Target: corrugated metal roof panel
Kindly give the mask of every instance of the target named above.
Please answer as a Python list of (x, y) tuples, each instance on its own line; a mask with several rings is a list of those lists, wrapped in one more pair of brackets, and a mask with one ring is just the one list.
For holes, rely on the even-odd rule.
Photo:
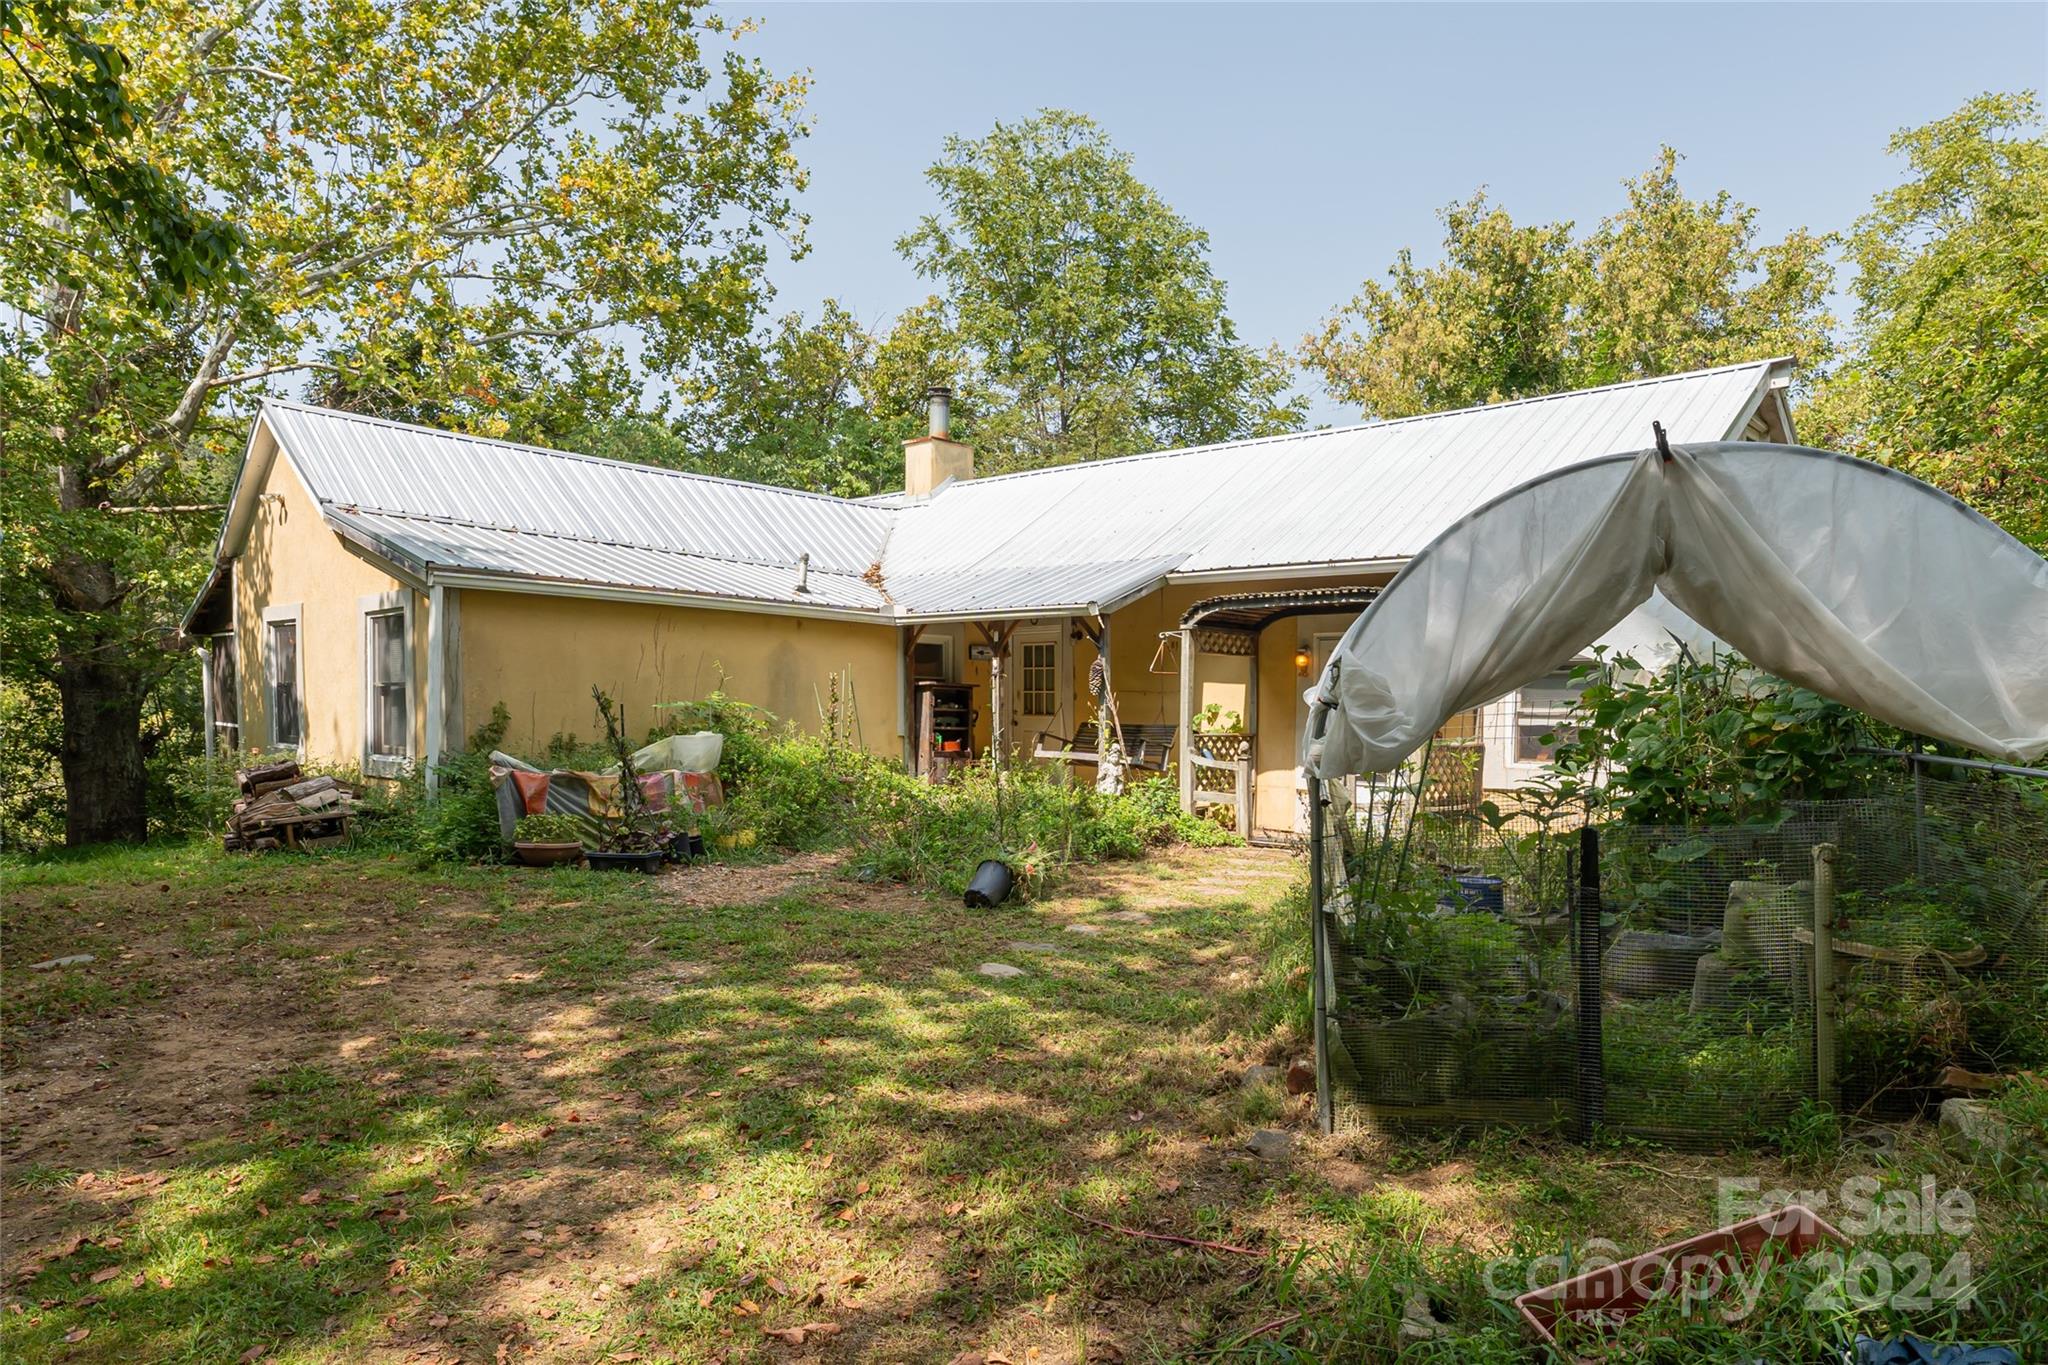
[(899, 613), (909, 616), (952, 615), (989, 611), (1021, 614), (1055, 608), (1110, 607), (1147, 588), (1174, 568), (1173, 557), (1139, 561), (1115, 560), (1104, 562), (1033, 567), (1005, 567), (937, 573), (900, 572), (888, 578), (889, 591)]
[[(1679, 443), (1730, 438), (1780, 362), (1764, 362), (1408, 419), (956, 482), (926, 502), (892, 496), (857, 502), (492, 441), (288, 403), (266, 403), (265, 416), (331, 517), (422, 567), (875, 613), (883, 618), (1012, 613), (1119, 601), (1168, 575), (1406, 559), (1471, 509), (1531, 478), (1574, 463), (1648, 445), (1653, 418)], [(798, 556), (810, 554), (810, 593), (795, 593)], [(868, 580), (879, 562), (883, 588)]]
[(1737, 367), (1398, 421), (1026, 472), (953, 484), (929, 502), (902, 509), (883, 564), (888, 581), (911, 564), (921, 574), (1097, 563), (1119, 551), (1131, 561), (1173, 560), (1180, 573), (1409, 558), (1470, 509), (1536, 475), (1577, 462), (1649, 444), (1652, 420), (1662, 420), (1674, 442), (1720, 440), (1729, 433), (1769, 374), (1769, 361)]
[(330, 506), (430, 518), (510, 531), (547, 533), (599, 543), (685, 553), (756, 564), (793, 565), (808, 552), (814, 569), (860, 575), (878, 560), (890, 519), (889, 511), (834, 498), (495, 441), (295, 404), (267, 402), (264, 414), (321, 501)]
[(329, 520), (374, 542), (390, 556), (416, 569), (477, 573), (601, 587), (784, 604), (792, 606), (872, 612), (886, 620), (889, 606), (883, 595), (860, 576), (810, 569), (806, 592), (797, 592), (798, 570), (786, 565), (762, 565), (690, 554), (581, 540), (558, 535), (518, 532), (364, 512), (329, 511)]

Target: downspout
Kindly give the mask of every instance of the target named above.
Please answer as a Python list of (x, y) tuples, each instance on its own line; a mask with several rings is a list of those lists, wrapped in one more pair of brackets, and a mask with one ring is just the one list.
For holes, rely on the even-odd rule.
[(209, 643), (202, 651), (201, 669), (204, 754), (207, 769), (210, 775), (216, 756), (216, 706), (213, 675), (214, 643)]
[(438, 772), (445, 743), (447, 611), (446, 588), (433, 578), (429, 569), (427, 660), (424, 778), (426, 793), (431, 800), (438, 792)]

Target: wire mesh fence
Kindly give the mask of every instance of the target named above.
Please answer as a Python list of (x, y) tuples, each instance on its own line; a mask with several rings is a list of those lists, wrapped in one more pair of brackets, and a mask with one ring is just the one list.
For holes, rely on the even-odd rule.
[(1460, 1127), (1495, 1125), (1584, 1134), (1600, 1129), (1695, 1147), (1760, 1139), (1817, 1098), (1848, 1112), (1897, 1114), (1923, 1106), (1965, 1071), (2001, 1071), (2048, 1061), (2048, 780), (1920, 763), (1836, 802), (1793, 804), (1769, 825), (1589, 826), (1587, 802), (1543, 786), (1481, 792), (1458, 774), (1439, 786), (1440, 757), (1429, 753), (1395, 776), (1321, 782), (1312, 821), (1319, 1056), (1329, 1126)]

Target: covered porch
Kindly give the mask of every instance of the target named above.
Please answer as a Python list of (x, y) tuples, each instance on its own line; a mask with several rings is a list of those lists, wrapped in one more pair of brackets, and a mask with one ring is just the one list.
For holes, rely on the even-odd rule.
[[(1301, 832), (1298, 742), (1302, 729), (1299, 698), (1343, 630), (1379, 593), (1377, 585), (1255, 591), (1205, 597), (1186, 607), (1173, 631), (1161, 632), (1153, 671), (1167, 671), (1167, 659), (1178, 678), (1176, 762), (1182, 809), (1196, 813), (1227, 806), (1231, 825), (1254, 842), (1285, 842)], [(1267, 633), (1282, 622), (1295, 627), (1280, 639)]]
[[(900, 627), (899, 716), (909, 770), (942, 782), (954, 767), (1000, 753), (1005, 761), (1063, 765), (1084, 782), (1096, 779), (1104, 744), (1119, 742), (1128, 782), (1171, 772), (1184, 810), (1217, 814), (1255, 843), (1290, 843), (1304, 831), (1299, 743), (1306, 713), (1300, 697), (1342, 634), (1380, 591), (1377, 584), (1291, 587), (1269, 581), (1247, 592), (1205, 593), (1201, 584), (1154, 583), (1120, 603), (1058, 608), (1032, 616), (985, 613)], [(934, 751), (925, 738), (946, 736), (948, 707), (968, 709), (960, 749)], [(1097, 724), (1096, 687), (1106, 689), (1114, 729), (1106, 736)]]

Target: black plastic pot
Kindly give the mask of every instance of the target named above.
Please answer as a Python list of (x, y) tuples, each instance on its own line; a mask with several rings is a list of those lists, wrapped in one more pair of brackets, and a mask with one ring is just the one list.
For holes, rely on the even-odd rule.
[(605, 851), (591, 850), (585, 854), (590, 868), (640, 872), (651, 874), (659, 872), (663, 862), (663, 856), (659, 850), (641, 852), (637, 851)]
[(1014, 887), (1014, 877), (1010, 867), (998, 860), (990, 859), (980, 863), (965, 892), (964, 903), (969, 908), (988, 908), (1002, 903)]

